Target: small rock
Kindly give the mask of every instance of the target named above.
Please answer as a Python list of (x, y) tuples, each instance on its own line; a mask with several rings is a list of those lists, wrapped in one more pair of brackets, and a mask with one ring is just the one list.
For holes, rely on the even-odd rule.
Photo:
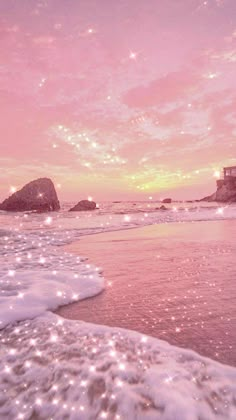
[(95, 210), (96, 208), (96, 203), (94, 201), (86, 200), (81, 200), (79, 203), (69, 210), (70, 211), (88, 211)]
[(166, 198), (162, 200), (162, 204), (163, 203), (169, 204), (172, 203), (172, 199), (170, 198)]

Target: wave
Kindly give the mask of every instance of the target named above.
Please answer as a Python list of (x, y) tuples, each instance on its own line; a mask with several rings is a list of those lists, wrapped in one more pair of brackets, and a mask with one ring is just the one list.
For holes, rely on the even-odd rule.
[(43, 232), (39, 233), (31, 232), (17, 233), (2, 231), (0, 257), (1, 257), (0, 280), (0, 287), (1, 291), (0, 300), (0, 328), (4, 328), (7, 324), (26, 319), (35, 317), (46, 312), (48, 310), (53, 310), (62, 305), (96, 295), (102, 291), (104, 287), (104, 281), (99, 272), (99, 269), (89, 264), (85, 264), (84, 259), (70, 254), (62, 250), (60, 247), (72, 240), (70, 232)]
[(62, 246), (84, 235), (114, 230), (118, 230), (159, 223), (190, 222), (206, 220), (236, 219), (236, 208), (229, 206), (221, 209), (185, 210), (131, 212), (117, 215), (114, 211), (106, 214), (90, 213), (73, 215), (63, 212), (49, 216), (40, 214), (1, 214), (0, 219), (0, 290), (0, 327), (4, 328), (1, 332), (0, 361), (1, 376), (0, 381), (0, 417), (8, 419), (52, 418), (58, 420), (65, 418), (85, 420), (94, 418), (152, 420), (159, 418), (163, 420), (196, 420), (200, 418), (204, 420), (232, 420), (236, 418), (235, 396), (236, 370), (200, 356), (191, 351), (174, 347), (165, 342), (121, 329), (98, 326), (76, 321), (65, 320), (47, 311), (101, 292), (105, 285), (99, 269), (86, 263), (86, 259), (65, 252)]
[[(126, 229), (161, 223), (186, 222), (232, 219), (236, 219), (236, 206), (229, 206), (218, 208), (208, 206), (200, 209), (187, 208), (179, 209), (174, 207), (171, 211), (165, 211), (135, 212), (117, 214), (115, 208), (110, 214), (85, 213), (73, 214), (66, 212), (56, 213), (49, 217), (42, 214), (12, 214), (2, 215), (0, 235), (0, 285), (1, 289), (0, 306), (0, 326), (4, 327), (7, 323), (21, 320), (38, 315), (49, 309), (54, 309), (61, 305), (99, 293), (104, 287), (104, 281), (100, 276), (97, 268), (85, 264), (82, 258), (66, 253), (61, 246), (77, 240), (82, 236), (96, 233)], [(5, 228), (10, 225), (9, 231)]]
[(234, 420), (236, 416), (235, 397), (236, 369), (218, 363), (200, 356), (192, 351), (174, 347), (163, 341), (122, 329), (98, 326), (76, 321), (64, 320), (56, 315), (50, 313), (31, 321), (20, 322), (17, 326), (9, 326), (4, 331), (4, 341), (1, 346), (0, 368), (2, 372), (0, 382), (0, 417), (8, 419), (30, 419), (34, 418), (59, 420), (66, 419), (76, 420), (99, 419), (120, 420), (124, 419), (153, 420), (157, 419), (194, 420)]

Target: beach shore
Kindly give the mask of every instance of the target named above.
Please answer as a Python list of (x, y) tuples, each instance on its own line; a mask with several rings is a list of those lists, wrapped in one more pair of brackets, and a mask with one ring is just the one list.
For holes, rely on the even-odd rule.
[(236, 220), (224, 221), (163, 224), (148, 226), (141, 228), (118, 231), (87, 236), (66, 247), (66, 251), (88, 258), (88, 263), (102, 268), (102, 274), (106, 281), (106, 287), (103, 293), (95, 297), (59, 308), (56, 314), (69, 319), (79, 319), (89, 322), (130, 329), (162, 339), (179, 346), (193, 349), (203, 355), (236, 366), (236, 357), (235, 353), (236, 339), (234, 332), (236, 328), (236, 322), (234, 302), (235, 290), (235, 265), (236, 245), (233, 238), (236, 238)]

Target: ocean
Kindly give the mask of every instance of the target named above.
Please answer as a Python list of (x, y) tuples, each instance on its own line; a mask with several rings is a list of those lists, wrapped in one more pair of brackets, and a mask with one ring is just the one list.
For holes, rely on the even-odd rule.
[[(77, 240), (82, 236), (103, 232), (133, 228), (152, 224), (190, 221), (232, 219), (236, 218), (236, 205), (220, 206), (207, 203), (175, 203), (169, 206), (169, 211), (155, 210), (161, 203), (153, 202), (116, 202), (100, 203), (100, 208), (92, 212), (67, 212), (74, 203), (63, 203), (61, 212), (49, 214), (25, 213), (12, 213), (0, 212), (0, 239), (1, 243), (0, 254), (1, 262), (0, 269), (2, 305), (2, 318), (0, 322), (3, 327), (10, 321), (22, 320), (26, 316), (32, 316), (41, 313), (40, 305), (52, 309), (58, 306), (71, 301), (71, 294), (76, 294), (77, 276), (72, 286), (70, 276), (93, 275), (94, 283), (91, 288), (91, 295), (101, 290), (102, 282), (95, 268), (89, 267), (79, 259), (64, 253), (62, 246)], [(29, 312), (25, 314), (21, 305), (23, 301), (15, 298), (20, 294), (24, 294), (24, 302), (28, 295), (31, 303), (28, 307)], [(62, 296), (55, 295), (60, 284), (64, 287)], [(89, 296), (90, 292), (87, 290), (81, 297)], [(44, 291), (50, 288), (50, 297)], [(39, 281), (42, 286), (42, 291), (38, 290)], [(51, 281), (52, 272), (55, 280)]]
[[(71, 393), (66, 399), (61, 383), (68, 380), (61, 374), (61, 366), (48, 367), (56, 360), (62, 362), (66, 373), (71, 382), (70, 386), (75, 390), (77, 381), (71, 372), (75, 367), (72, 359), (68, 362), (62, 345), (71, 345), (68, 355), (73, 353), (77, 344), (80, 349), (80, 357), (83, 352), (75, 337), (80, 337), (88, 351), (83, 357), (89, 359), (86, 370), (76, 371), (80, 382), (91, 380), (91, 375), (99, 369), (96, 364), (97, 342), (107, 356), (109, 341), (113, 342), (111, 346), (114, 351), (114, 341), (125, 340), (128, 351), (121, 351), (122, 346), (119, 342), (118, 376), (130, 386), (131, 382), (123, 375), (123, 365), (128, 363), (127, 356), (133, 344), (141, 356), (132, 363), (138, 363), (145, 358), (147, 335), (151, 334), (151, 328), (143, 329), (141, 337), (130, 332), (130, 340), (127, 332), (93, 325), (64, 320), (51, 312), (61, 306), (94, 296), (102, 292), (106, 287), (101, 268), (88, 261), (86, 255), (75, 255), (66, 251), (65, 246), (79, 240), (83, 236), (112, 231), (120, 231), (149, 225), (203, 221), (236, 220), (236, 205), (218, 205), (214, 203), (173, 203), (167, 206), (169, 210), (159, 210), (160, 203), (151, 201), (145, 202), (112, 202), (100, 203), (98, 209), (92, 212), (73, 213), (67, 210), (75, 203), (64, 203), (60, 212), (47, 214), (25, 213), (10, 213), (0, 212), (0, 289), (1, 367), (5, 373), (1, 376), (0, 391), (4, 392), (0, 404), (0, 418), (32, 418), (36, 414), (42, 418), (60, 419), (65, 418), (83, 419), (94, 418), (127, 418), (127, 406), (135, 414), (135, 409), (129, 401), (124, 407), (118, 402), (116, 411), (101, 403), (98, 409), (85, 391), (73, 400)], [(165, 414), (159, 418), (168, 419), (203, 418), (214, 419), (215, 408), (222, 411), (222, 418), (233, 418), (231, 383), (236, 371), (203, 358), (188, 350), (169, 347), (167, 343), (153, 339), (150, 351), (157, 363), (168, 363), (168, 376), (161, 370), (165, 383), (181, 376), (178, 371), (181, 357), (183, 357), (188, 370), (194, 378), (208, 366), (213, 388), (217, 386), (224, 388), (225, 398), (223, 403), (214, 403), (214, 410), (199, 405), (188, 408), (196, 417), (185, 417), (186, 407), (182, 400), (177, 418)], [(48, 389), (53, 390), (46, 399), (44, 387), (48, 371), (42, 370), (45, 365), (54, 372), (52, 377), (48, 379)], [(165, 393), (162, 400), (165, 407), (174, 407), (178, 404)], [(155, 380), (146, 378), (150, 390), (148, 398), (151, 402)], [(169, 307), (168, 296), (160, 297), (161, 310)], [(129, 418), (158, 418), (151, 415), (134, 415)], [(63, 400), (65, 414), (59, 414), (58, 407), (60, 401), (60, 409)], [(144, 372), (152, 363), (150, 359), (146, 359)], [(204, 267), (204, 273), (207, 279), (207, 269), (212, 270), (212, 266)], [(227, 264), (223, 268), (222, 277), (226, 276)], [(189, 391), (192, 395), (198, 395), (195, 388)], [(160, 352), (162, 356), (161, 362), (155, 359)], [(94, 370), (91, 371), (91, 360), (94, 360)], [(110, 391), (110, 396), (117, 392), (116, 388)], [(209, 294), (214, 290), (209, 283)], [(168, 334), (159, 338), (167, 340)], [(42, 402), (45, 397), (47, 402), (46, 407)], [(172, 371), (174, 360), (177, 365)], [(205, 322), (202, 316), (200, 326)], [(12, 391), (13, 383), (18, 385)], [(164, 329), (168, 331), (168, 321)], [(34, 375), (39, 379), (34, 383)], [(174, 386), (187, 386), (182, 383)], [(227, 252), (231, 252), (227, 244)]]
[[(236, 205), (219, 206), (214, 203), (174, 203), (166, 206), (168, 210), (155, 210), (160, 207), (160, 203), (150, 201), (148, 202), (111, 202), (101, 203), (98, 209), (92, 212), (69, 212), (68, 210), (75, 203), (62, 203), (62, 211), (48, 214), (0, 212), (0, 281), (1, 289), (0, 314), (0, 326), (4, 327), (10, 322), (17, 321), (43, 313), (47, 309), (55, 309), (62, 305), (95, 295), (104, 289), (104, 281), (97, 268), (87, 264), (82, 260), (87, 257), (75, 256), (65, 252), (63, 245), (72, 243), (85, 235), (90, 235), (103, 232), (114, 231), (156, 224), (217, 220), (228, 220), (236, 218)], [(91, 282), (86, 282), (88, 277)]]

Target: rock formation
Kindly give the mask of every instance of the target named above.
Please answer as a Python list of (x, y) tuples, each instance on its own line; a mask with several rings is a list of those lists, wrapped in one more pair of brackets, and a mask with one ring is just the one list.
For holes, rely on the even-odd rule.
[(171, 198), (166, 198), (162, 200), (162, 203), (169, 204), (173, 201), (172, 200)]
[(79, 203), (69, 210), (70, 211), (88, 211), (95, 210), (96, 208), (96, 203), (94, 201), (86, 200), (81, 200)]
[(163, 205), (159, 206), (161, 207), (156, 207), (155, 210), (164, 210), (164, 211), (169, 209), (165, 206)]
[(20, 190), (11, 195), (10, 197), (4, 200), (2, 204), (0, 204), (0, 210), (11, 211), (38, 211), (43, 212), (52, 211), (56, 211), (60, 209), (60, 204), (58, 200), (57, 194), (53, 183), (50, 179), (46, 178), (41, 178), (31, 182), (27, 184)]
[(201, 201), (207, 201), (211, 202), (212, 201), (223, 202), (227, 203), (228, 202), (236, 202), (236, 177), (229, 177), (225, 179), (217, 181), (217, 191), (213, 194), (202, 199)]

